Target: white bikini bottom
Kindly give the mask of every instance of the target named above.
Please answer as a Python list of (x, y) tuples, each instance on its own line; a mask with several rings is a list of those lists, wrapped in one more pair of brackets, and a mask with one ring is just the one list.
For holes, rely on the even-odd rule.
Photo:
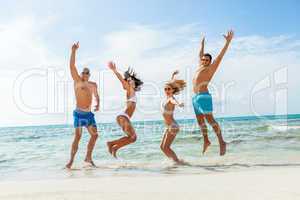
[(117, 116), (117, 117), (122, 116), (126, 117), (129, 121), (130, 119), (130, 118), (128, 114), (124, 112), (120, 112)]
[(172, 124), (168, 125), (167, 124), (165, 130), (170, 131), (172, 131), (172, 129), (179, 129), (179, 125), (175, 122), (172, 122)]

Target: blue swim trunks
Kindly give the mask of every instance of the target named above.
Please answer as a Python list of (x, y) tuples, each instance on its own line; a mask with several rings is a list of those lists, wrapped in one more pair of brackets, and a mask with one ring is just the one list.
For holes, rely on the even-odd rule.
[(82, 127), (87, 127), (92, 126), (96, 128), (96, 122), (94, 116), (95, 115), (91, 112), (87, 112), (77, 109), (76, 108), (73, 112), (74, 122), (74, 126), (75, 128)]
[(194, 111), (196, 115), (207, 114), (212, 113), (213, 109), (212, 98), (211, 94), (208, 92), (201, 92), (197, 94), (192, 98), (192, 99)]

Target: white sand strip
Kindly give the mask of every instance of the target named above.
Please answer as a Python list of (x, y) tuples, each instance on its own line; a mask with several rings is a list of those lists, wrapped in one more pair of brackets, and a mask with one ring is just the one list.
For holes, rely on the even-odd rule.
[(7, 200), (15, 199), (28, 200), (88, 200), (113, 200), (117, 199), (128, 200), (191, 200), (266, 200), (300, 200), (300, 188), (299, 184), (300, 178), (300, 168), (277, 168), (275, 169), (261, 169), (253, 171), (208, 174), (204, 175), (177, 175), (163, 176), (115, 177), (107, 177), (91, 179), (79, 179), (40, 181), (14, 182), (0, 182), (0, 199)]

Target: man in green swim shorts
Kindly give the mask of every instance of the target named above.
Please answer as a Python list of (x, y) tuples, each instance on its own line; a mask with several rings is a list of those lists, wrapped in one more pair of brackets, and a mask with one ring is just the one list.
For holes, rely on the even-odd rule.
[(216, 121), (213, 116), (213, 111), (212, 98), (208, 90), (208, 85), (216, 71), (220, 63), (230, 44), (234, 34), (232, 30), (228, 31), (227, 35), (223, 35), (226, 40), (225, 46), (223, 48), (220, 53), (212, 63), (212, 57), (209, 53), (204, 53), (204, 48), (205, 38), (203, 38), (201, 43), (200, 58), (200, 64), (196, 71), (196, 72), (193, 78), (193, 90), (195, 94), (193, 97), (193, 105), (197, 120), (203, 135), (204, 141), (203, 150), (203, 154), (211, 144), (207, 134), (207, 128), (205, 120), (211, 125), (218, 138), (219, 143), (220, 147), (220, 154), (221, 156), (225, 155), (226, 151), (226, 144), (222, 136), (221, 130), (219, 125)]

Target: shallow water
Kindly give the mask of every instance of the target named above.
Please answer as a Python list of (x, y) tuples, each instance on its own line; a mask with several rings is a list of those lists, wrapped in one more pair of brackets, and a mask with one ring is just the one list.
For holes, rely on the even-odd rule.
[(84, 157), (89, 136), (87, 132), (84, 132), (74, 166), (74, 170), (70, 171), (62, 170), (69, 158), (70, 147), (73, 137), (73, 128), (69, 125), (29, 127), (22, 127), (0, 128), (0, 180), (24, 180), (54, 178), (69, 178), (115, 176), (152, 175), (193, 174), (213, 173), (240, 170), (245, 170), (266, 167), (277, 167), (300, 166), (300, 115), (288, 115), (290, 116), (247, 117), (218, 119), (223, 131), (224, 137), (228, 145), (226, 157), (218, 157), (219, 149), (215, 135), (210, 128), (209, 133), (212, 143), (207, 153), (203, 156), (201, 152), (203, 143), (199, 128), (194, 120), (178, 120), (181, 130), (176, 139), (173, 147), (178, 156), (190, 164), (183, 166), (177, 166), (167, 160), (160, 150), (160, 143), (164, 126), (161, 121), (134, 122), (138, 138), (137, 142), (119, 151), (119, 160), (113, 159), (107, 151), (105, 142), (119, 137), (123, 135), (119, 127), (115, 124), (97, 124), (100, 131), (100, 138), (95, 146), (94, 158), (98, 168), (94, 169), (84, 169), (82, 161)]

